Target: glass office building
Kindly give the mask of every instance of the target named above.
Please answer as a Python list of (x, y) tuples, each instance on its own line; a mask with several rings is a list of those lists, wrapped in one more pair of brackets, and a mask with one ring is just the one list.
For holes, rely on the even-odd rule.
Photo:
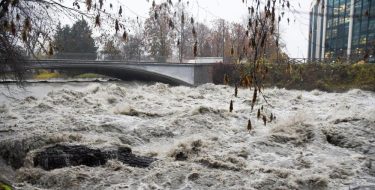
[(339, 58), (344, 59), (350, 58), (355, 60), (366, 59), (369, 57), (374, 56), (375, 50), (375, 0), (323, 0), (317, 1), (315, 0), (312, 4), (312, 8), (310, 14), (309, 45), (308, 50), (308, 58), (312, 60), (317, 59), (335, 59)]

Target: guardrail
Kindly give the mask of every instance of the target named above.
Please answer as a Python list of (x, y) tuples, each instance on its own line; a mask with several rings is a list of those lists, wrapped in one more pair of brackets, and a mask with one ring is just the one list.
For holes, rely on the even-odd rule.
[(36, 64), (55, 64), (53, 65), (60, 64), (83, 64), (104, 65), (102, 64), (109, 65), (135, 65), (150, 66), (154, 65), (163, 66), (205, 66), (210, 65), (215, 63), (175, 63), (155, 62), (134, 62), (128, 61), (130, 62), (122, 61), (111, 61), (107, 60), (103, 61), (99, 60), (87, 60), (67, 59), (42, 59), (40, 60), (27, 60), (30, 66), (31, 65)]

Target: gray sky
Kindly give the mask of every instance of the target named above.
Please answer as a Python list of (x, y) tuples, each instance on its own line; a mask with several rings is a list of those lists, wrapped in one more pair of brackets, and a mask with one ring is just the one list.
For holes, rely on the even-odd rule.
[[(285, 18), (280, 26), (280, 31), (283, 41), (286, 45), (285, 49), (290, 57), (300, 58), (307, 57), (308, 30), (309, 18), (308, 14), (311, 2), (311, 0), (289, 0), (294, 10), (298, 11), (300, 13), (287, 13)], [(241, 22), (247, 15), (247, 7), (242, 2), (242, 0), (190, 0), (189, 5), (192, 12), (193, 16), (197, 21), (209, 24), (213, 19), (222, 18), (231, 22)], [(151, 5), (152, 0), (148, 2), (145, 0), (130, 0), (122, 1), (116, 0), (126, 7), (124, 7), (125, 16), (133, 17), (131, 16), (147, 17), (148, 12)], [(289, 25), (286, 20), (287, 17), (291, 18)], [(156, 0), (157, 4), (161, 0)]]

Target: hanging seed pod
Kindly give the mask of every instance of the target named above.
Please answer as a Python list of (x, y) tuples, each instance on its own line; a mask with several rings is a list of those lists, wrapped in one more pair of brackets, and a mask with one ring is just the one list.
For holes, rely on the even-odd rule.
[(169, 19), (169, 26), (173, 31), (175, 27), (173, 22), (172, 19)]
[(261, 111), (263, 111), (263, 104), (261, 107)]
[(197, 37), (197, 34), (194, 26), (193, 25), (192, 32), (193, 36), (196, 40)]
[(49, 48), (48, 55), (51, 56), (54, 54), (53, 47), (50, 41), (49, 46)]
[(16, 26), (14, 22), (12, 21), (11, 20), (11, 24), (10, 28), (12, 35), (14, 35), (15, 37), (16, 33)]
[(26, 29), (23, 29), (21, 33), (21, 35), (23, 42), (27, 42), (27, 33)]
[(121, 18), (122, 14), (122, 6), (120, 6), (119, 11), (119, 13), (118, 13)]
[(274, 121), (273, 120), (273, 114), (271, 112), (270, 118), (270, 122)]
[(229, 111), (232, 112), (233, 110), (233, 100), (231, 100), (230, 103)]
[(250, 131), (252, 130), (252, 125), (250, 119), (248, 121), (247, 130)]
[(20, 16), (17, 12), (16, 17), (16, 21), (19, 21), (20, 20)]
[(103, 5), (103, 0), (99, 0), (99, 6), (101, 10)]
[(122, 36), (122, 39), (125, 41), (127, 41), (127, 37), (128, 37), (126, 30), (125, 30)]
[(182, 12), (181, 19), (181, 23), (184, 24), (185, 22), (185, 16), (184, 12)]
[(233, 56), (234, 56), (234, 47), (232, 46), (231, 48), (230, 55)]
[(99, 26), (99, 28), (101, 24), (100, 21), (100, 15), (98, 14), (95, 19), (95, 26)]
[(197, 57), (198, 51), (198, 45), (197, 40), (194, 44), (193, 51), (194, 57)]
[(117, 18), (115, 21), (115, 27), (116, 35), (119, 30), (119, 24)]
[(153, 0), (152, 5), (153, 10), (154, 9), (156, 5), (155, 0)]
[(235, 85), (235, 97), (237, 97), (238, 93), (238, 87), (236, 83)]
[(256, 102), (257, 96), (257, 92), (258, 90), (256, 86), (255, 87), (252, 101), (252, 105), (251, 106), (253, 111), (254, 106)]
[(180, 39), (178, 39), (177, 42), (177, 46), (180, 46)]
[(86, 0), (86, 2), (85, 2), (87, 7), (87, 11), (90, 11), (92, 4), (92, 0)]
[(9, 30), (9, 24), (8, 20), (6, 20), (3, 22), (3, 26), (5, 30)]
[(260, 109), (258, 109), (257, 114), (257, 119), (260, 119), (261, 113), (260, 114)]
[(251, 41), (251, 47), (253, 48), (257, 47), (256, 46), (255, 38), (252, 38)]
[(74, 6), (78, 7), (76, 8), (79, 9), (80, 9), (80, 4), (79, 6), (78, 2), (74, 2), (73, 5)]
[(267, 120), (266, 116), (264, 114), (263, 117), (263, 121), (265, 126), (266, 126)]
[(158, 18), (158, 14), (159, 13), (155, 12), (154, 17), (155, 20), (159, 19)]
[(20, 0), (13, 0), (11, 3), (12, 6), (14, 7), (18, 5), (19, 1)]

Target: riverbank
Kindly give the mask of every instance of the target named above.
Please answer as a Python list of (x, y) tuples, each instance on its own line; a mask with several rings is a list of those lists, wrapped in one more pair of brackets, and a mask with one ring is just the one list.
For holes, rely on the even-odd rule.
[[(268, 64), (268, 73), (264, 81), (264, 85), (267, 87), (274, 87), (298, 90), (305, 90), (310, 91), (315, 89), (330, 92), (344, 92), (353, 89), (359, 89), (371, 91), (375, 91), (375, 64), (356, 64), (352, 65), (342, 64), (309, 64), (287, 65)], [(232, 80), (232, 83), (237, 80), (236, 77), (240, 75), (234, 71), (234, 65), (228, 64), (219, 64), (214, 67), (214, 84), (223, 84), (223, 78), (224, 74), (228, 74)]]

